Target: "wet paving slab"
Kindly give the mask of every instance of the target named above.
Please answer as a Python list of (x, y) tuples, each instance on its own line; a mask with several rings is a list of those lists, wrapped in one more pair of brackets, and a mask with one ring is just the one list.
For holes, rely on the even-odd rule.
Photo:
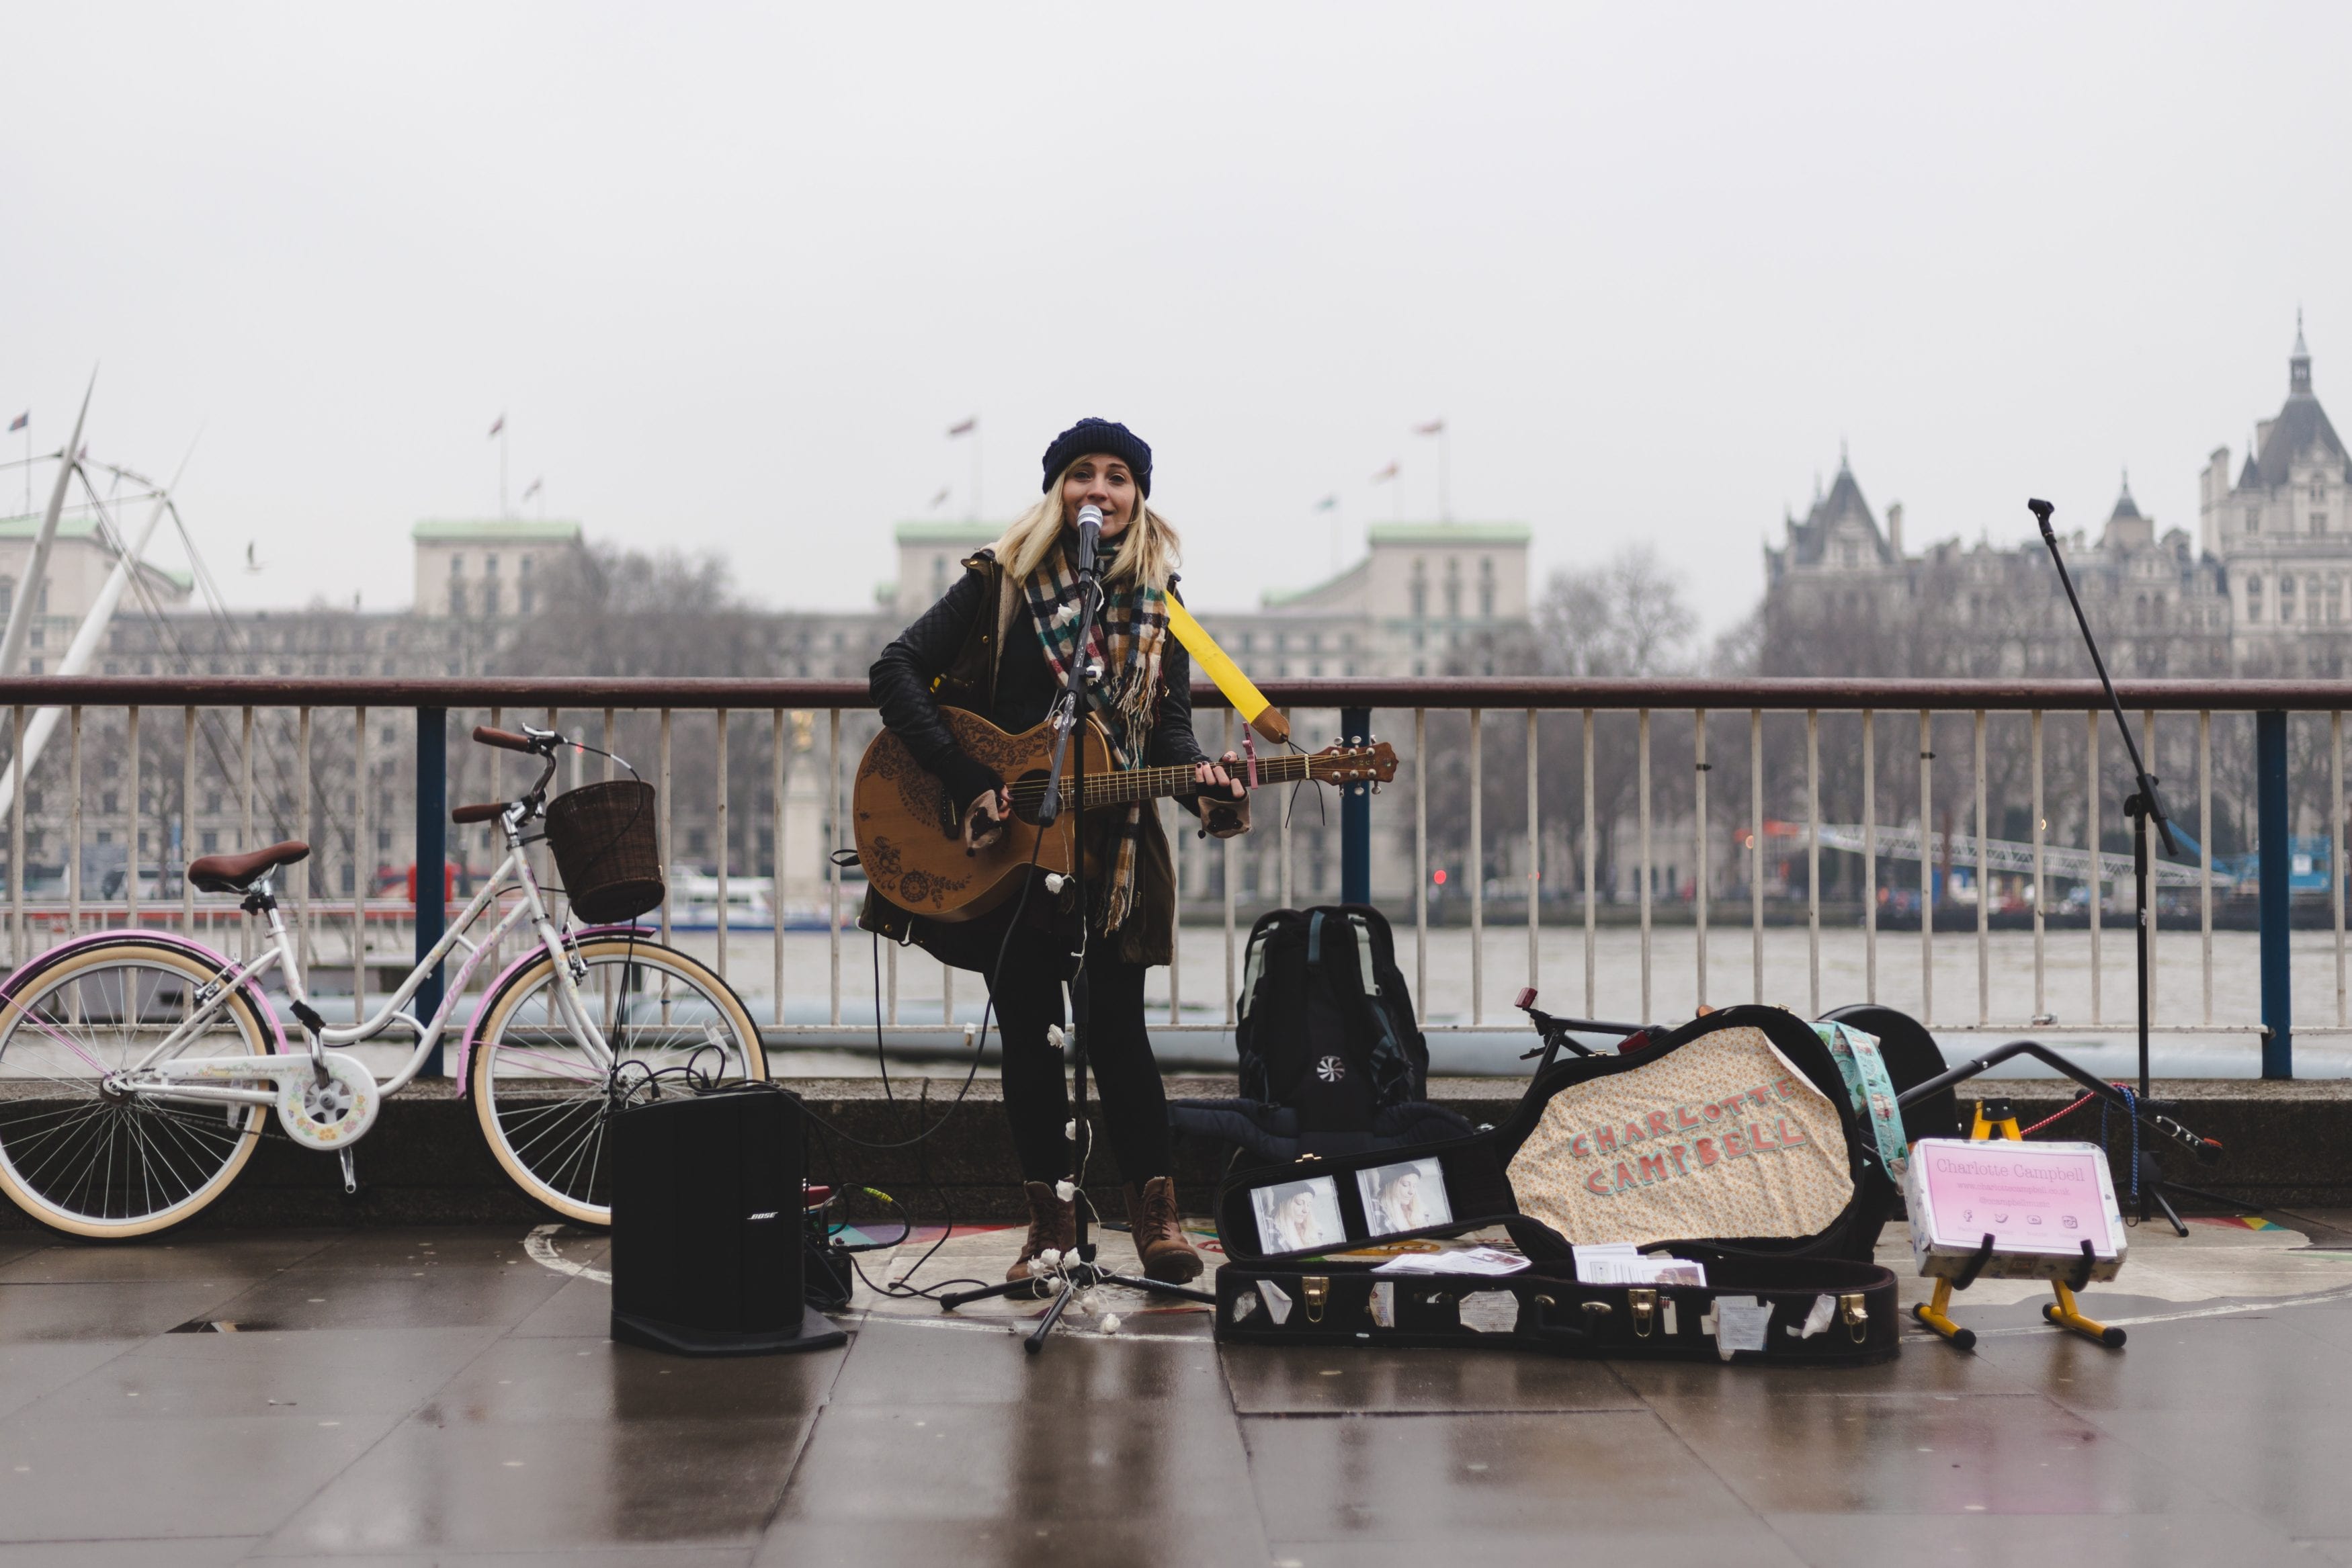
[(2008, 1563), (2032, 1554), (2090, 1563), (2352, 1563), (2352, 1260), (2296, 1233), (2203, 1226), (2187, 1245), (2142, 1235), (2123, 1279), (2085, 1305), (2130, 1327), (2121, 1353), (2047, 1328), (2032, 1290), (1979, 1291), (1959, 1314), (1983, 1336), (1970, 1354), (1915, 1333), (1896, 1361), (1873, 1368), (1766, 1370), (1709, 1363), (1587, 1363), (1509, 1353), (1217, 1346), (1207, 1312), (1106, 1290), (1037, 1355), (1021, 1347), (1040, 1303), (1002, 1301), (951, 1316), (906, 1290), (1000, 1272), (1017, 1236), (984, 1229), (952, 1235), (894, 1295), (876, 1290), (930, 1247), (869, 1256), (846, 1346), (793, 1356), (691, 1361), (612, 1343), (604, 1239), (564, 1227), (185, 1234), (164, 1244), (108, 1248), (14, 1239), (0, 1247), (0, 1565), (274, 1563), (722, 1564), (1318, 1564), (1537, 1563), (1608, 1555), (1651, 1563)]

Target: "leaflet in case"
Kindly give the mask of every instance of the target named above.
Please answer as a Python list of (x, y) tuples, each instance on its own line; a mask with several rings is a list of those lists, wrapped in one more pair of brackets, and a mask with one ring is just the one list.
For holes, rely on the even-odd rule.
[(1921, 1274), (1928, 1277), (2063, 1280), (2074, 1285), (2116, 1278), (2126, 1252), (2126, 1236), (2105, 1152), (2094, 1144), (1925, 1138), (1913, 1145), (1906, 1183), (1914, 1260)]

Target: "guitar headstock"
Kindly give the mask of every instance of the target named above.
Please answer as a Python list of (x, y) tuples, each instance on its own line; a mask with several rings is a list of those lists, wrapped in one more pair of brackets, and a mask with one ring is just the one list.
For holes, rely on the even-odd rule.
[(1342, 784), (1365, 781), (1380, 784), (1393, 781), (1399, 765), (1393, 745), (1373, 737), (1366, 743), (1352, 746), (1339, 740), (1310, 756), (1307, 761), (1308, 777), (1319, 781)]

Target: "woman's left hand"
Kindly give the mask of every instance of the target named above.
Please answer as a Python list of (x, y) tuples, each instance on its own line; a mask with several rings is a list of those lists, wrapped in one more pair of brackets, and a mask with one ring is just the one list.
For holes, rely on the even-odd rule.
[[(1203, 761), (1195, 766), (1196, 781), (1202, 786), (1201, 818), (1205, 831), (1215, 838), (1231, 838), (1249, 831), (1249, 800), (1244, 784), (1233, 775), (1241, 759), (1235, 753), (1228, 751), (1220, 762)], [(1230, 800), (1215, 798), (1205, 793), (1209, 789), (1230, 790)]]

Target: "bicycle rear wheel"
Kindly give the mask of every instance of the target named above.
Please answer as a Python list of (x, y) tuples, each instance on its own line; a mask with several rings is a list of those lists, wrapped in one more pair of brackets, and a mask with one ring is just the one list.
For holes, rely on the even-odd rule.
[(614, 1051), (611, 1064), (600, 1063), (579, 1040), (560, 1006), (555, 967), (543, 955), (509, 978), (483, 1003), (468, 1071), (478, 1123), (494, 1156), (524, 1193), (563, 1218), (593, 1226), (610, 1224), (610, 1170), (604, 1145), (611, 1116), (657, 1092), (680, 1092), (688, 1070), (715, 1083), (766, 1079), (767, 1066), (757, 1027), (726, 982), (691, 956), (651, 941), (598, 936), (579, 942), (576, 950), (587, 974), (577, 982), (579, 996)]
[[(0, 1190), (40, 1225), (76, 1237), (121, 1239), (157, 1233), (192, 1218), (222, 1195), (248, 1161), (270, 1112), (266, 1106), (162, 1099), (109, 1089), (108, 1076), (132, 1069), (191, 1016), (200, 989), (219, 978), (217, 967), (185, 950), (131, 938), (74, 951), (18, 978), (0, 1008)], [(169, 1052), (174, 1059), (274, 1053), (277, 1035), (242, 988)]]

